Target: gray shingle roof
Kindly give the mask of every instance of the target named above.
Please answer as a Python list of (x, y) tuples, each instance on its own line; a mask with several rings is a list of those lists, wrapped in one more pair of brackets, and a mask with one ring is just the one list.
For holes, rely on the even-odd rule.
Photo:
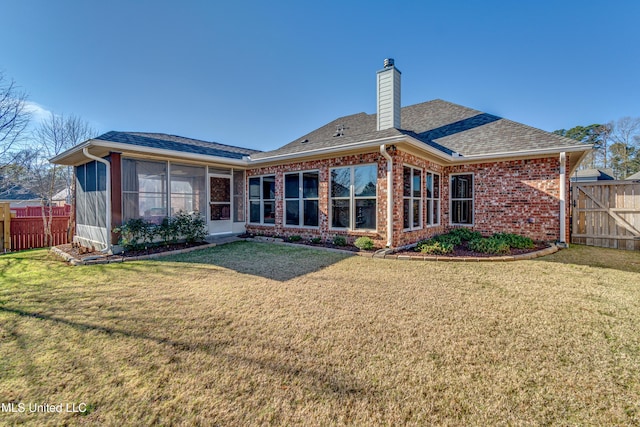
[(242, 159), (242, 157), (260, 152), (256, 150), (249, 149), (211, 142), (158, 133), (122, 132), (111, 131), (102, 135), (95, 138), (95, 139), (140, 146), (206, 155), (234, 159)]
[[(407, 135), (447, 154), (459, 153), (463, 156), (480, 155), (581, 145), (576, 141), (476, 110), (441, 100), (435, 100), (405, 107), (401, 111), (401, 129), (388, 129), (376, 132), (376, 115), (363, 113), (342, 117), (333, 121), (310, 133), (274, 151), (252, 154), (251, 159), (257, 159), (280, 155), (300, 153), (307, 151), (348, 145), (387, 137)], [(342, 136), (334, 136), (339, 132)]]

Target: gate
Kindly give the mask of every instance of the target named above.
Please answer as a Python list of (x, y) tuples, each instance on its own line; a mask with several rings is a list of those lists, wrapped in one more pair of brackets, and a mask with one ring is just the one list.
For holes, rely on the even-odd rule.
[(640, 183), (629, 181), (597, 181), (595, 182), (575, 182), (571, 184), (572, 210), (572, 220), (571, 243), (630, 250), (640, 250)]

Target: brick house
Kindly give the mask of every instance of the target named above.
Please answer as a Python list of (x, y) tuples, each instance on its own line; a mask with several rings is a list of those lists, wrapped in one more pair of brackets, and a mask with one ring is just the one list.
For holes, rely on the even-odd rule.
[(255, 233), (285, 236), (319, 237), (326, 241), (343, 234), (350, 242), (361, 236), (371, 236), (378, 246), (401, 247), (456, 227), (470, 227), (485, 234), (508, 231), (526, 235), (536, 240), (567, 242), (569, 237), (568, 193), (569, 177), (592, 146), (476, 110), (440, 100), (400, 107), (401, 74), (391, 60), (385, 60), (384, 68), (377, 73), (377, 114), (359, 113), (337, 119), (273, 151), (265, 152), (162, 134), (111, 132), (80, 144), (51, 160), (56, 163), (76, 166), (77, 241), (107, 249), (118, 240), (110, 230), (128, 219), (139, 217), (155, 220), (182, 210), (205, 212), (210, 234)]

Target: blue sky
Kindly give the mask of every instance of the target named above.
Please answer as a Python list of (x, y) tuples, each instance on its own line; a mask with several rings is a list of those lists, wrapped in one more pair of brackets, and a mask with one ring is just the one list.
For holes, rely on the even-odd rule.
[(640, 115), (640, 2), (634, 1), (421, 1), (228, 1), (72, 1), (0, 0), (2, 45), (0, 68), (28, 92), (30, 100), (42, 111), (80, 115), (102, 133), (110, 130), (161, 132), (266, 150), (277, 148), (338, 117), (359, 112), (375, 113), (375, 75), (386, 57), (393, 57), (402, 73), (402, 102), (403, 106), (440, 98), (550, 131)]

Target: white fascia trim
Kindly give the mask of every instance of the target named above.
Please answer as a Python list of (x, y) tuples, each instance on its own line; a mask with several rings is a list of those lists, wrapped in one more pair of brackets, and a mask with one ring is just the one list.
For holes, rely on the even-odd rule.
[(422, 150), (427, 151), (440, 158), (450, 160), (454, 158), (409, 136), (402, 135), (365, 141), (336, 147), (326, 147), (298, 152), (253, 159), (249, 158), (249, 164), (256, 164), (284, 160), (289, 160), (301, 157), (325, 154), (339, 153), (356, 149), (367, 148), (373, 148), (378, 149), (381, 144), (391, 144), (410, 141), (416, 146), (420, 147)]
[(51, 163), (55, 163), (61, 159), (68, 156), (76, 153), (80, 153), (82, 152), (84, 148), (86, 148), (90, 147), (93, 140), (88, 140), (83, 143), (65, 151), (49, 159), (50, 164)]
[(562, 147), (528, 150), (495, 153), (483, 155), (471, 155), (454, 158), (454, 161), (464, 162), (467, 161), (488, 160), (509, 157), (516, 157), (532, 155), (547, 155), (558, 154), (561, 152), (576, 152), (585, 151), (585, 148), (592, 149), (593, 145), (586, 145), (584, 146), (568, 146)]

